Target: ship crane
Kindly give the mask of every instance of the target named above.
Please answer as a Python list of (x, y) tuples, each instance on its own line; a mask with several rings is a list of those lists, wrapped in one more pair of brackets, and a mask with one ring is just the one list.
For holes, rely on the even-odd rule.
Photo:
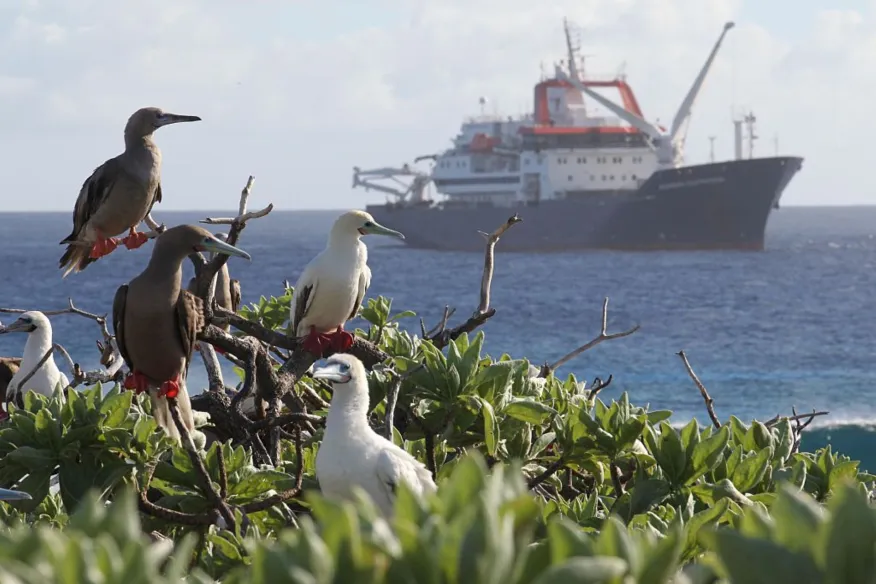
[[(415, 169), (405, 163), (401, 168), (385, 167), (367, 170), (363, 170), (358, 167), (353, 167), (353, 188), (360, 186), (364, 187), (366, 191), (371, 189), (395, 196), (402, 202), (408, 202), (413, 204), (422, 203), (428, 200), (426, 196), (426, 189), (432, 180), (431, 175)], [(399, 186), (391, 186), (374, 181), (392, 181)], [(398, 177), (413, 177), (409, 185)]]
[(684, 143), (693, 104), (706, 78), (723, 40), (728, 31), (734, 26), (734, 22), (727, 22), (712, 50), (677, 112), (668, 133), (591, 89), (580, 81), (559, 70), (557, 77), (570, 83), (582, 92), (646, 135), (649, 139), (653, 149), (657, 154), (659, 168), (675, 168), (684, 164)]

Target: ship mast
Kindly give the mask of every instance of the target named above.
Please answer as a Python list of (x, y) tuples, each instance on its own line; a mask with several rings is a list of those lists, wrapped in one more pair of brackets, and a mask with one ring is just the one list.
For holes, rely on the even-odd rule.
[(567, 47), (569, 75), (571, 79), (576, 80), (580, 82), (582, 79), (582, 75), (578, 73), (577, 54), (580, 48), (579, 45), (573, 42), (568, 21), (565, 17), (563, 21), (564, 27), (564, 31)]
[(687, 127), (694, 102), (706, 78), (723, 40), (728, 31), (734, 26), (734, 22), (727, 22), (706, 61), (684, 99), (674, 118), (669, 132), (663, 132), (661, 129), (591, 89), (575, 78), (566, 78), (577, 88), (590, 98), (608, 109), (647, 136), (657, 154), (659, 166), (663, 168), (674, 168), (683, 164), (683, 151)]

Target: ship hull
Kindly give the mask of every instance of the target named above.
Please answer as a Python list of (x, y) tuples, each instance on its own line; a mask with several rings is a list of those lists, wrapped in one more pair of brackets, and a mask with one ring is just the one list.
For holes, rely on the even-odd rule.
[(407, 245), (416, 248), (455, 251), (483, 251), (485, 238), (478, 233), (492, 231), (516, 213), (524, 220), (504, 237), (500, 246), (502, 251), (549, 252), (594, 249), (633, 250), (763, 250), (767, 220), (773, 208), (777, 207), (783, 191), (802, 166), (802, 157), (773, 157), (722, 162), (657, 171), (635, 191), (568, 193), (567, 198), (507, 206), (443, 207), (372, 205), (366, 208), (381, 224), (405, 233)]

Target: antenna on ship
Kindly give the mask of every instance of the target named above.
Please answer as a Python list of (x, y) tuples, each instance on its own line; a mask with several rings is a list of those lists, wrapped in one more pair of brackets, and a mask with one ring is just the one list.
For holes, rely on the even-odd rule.
[(773, 140), (774, 148), (774, 152), (775, 156), (779, 156), (779, 138), (778, 134), (775, 134)]
[(753, 158), (754, 146), (754, 141), (760, 137), (755, 134), (755, 129), (756, 117), (751, 111), (743, 118), (748, 131), (749, 155), (749, 159)]
[(716, 137), (717, 136), (709, 136), (710, 144), (710, 162), (715, 162), (715, 157), (714, 144)]
[(482, 117), (485, 115), (485, 110), (487, 102), (487, 98), (483, 96), (479, 97), (480, 112)]

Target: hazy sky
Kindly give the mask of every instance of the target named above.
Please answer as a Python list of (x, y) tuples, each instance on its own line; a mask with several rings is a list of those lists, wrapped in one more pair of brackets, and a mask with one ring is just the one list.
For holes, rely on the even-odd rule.
[(780, 153), (802, 155), (807, 161), (785, 194), (785, 204), (875, 203), (872, 157), (876, 120), (870, 111), (876, 91), (876, 0), (583, 0), (256, 0), (1, 0), (0, 5), (0, 98), (4, 113), (0, 141), (0, 210), (71, 209), (82, 182), (96, 166), (122, 150), (122, 129), (129, 114), (141, 106), (156, 105), (173, 112), (200, 115), (204, 121), (161, 129), (156, 137), (164, 152), (164, 209), (231, 208), (249, 173), (257, 177), (254, 205), (272, 201), (280, 208), (341, 208), (383, 201), (382, 194), (351, 189), (351, 168), (396, 165), (445, 148), (465, 115), (478, 113), (478, 96), (486, 96), (500, 114), (515, 114), (531, 108), (532, 88), (543, 62), (547, 69), (565, 54), (561, 20), (565, 16), (581, 27), (583, 48), (593, 74), (616, 72), (622, 63), (647, 118), (669, 122), (726, 20), (736, 20), (695, 108), (686, 148), (688, 162), (707, 161), (711, 134), (720, 159), (732, 155), (731, 106), (752, 107), (759, 121), (756, 153), (773, 155), (777, 133)]

